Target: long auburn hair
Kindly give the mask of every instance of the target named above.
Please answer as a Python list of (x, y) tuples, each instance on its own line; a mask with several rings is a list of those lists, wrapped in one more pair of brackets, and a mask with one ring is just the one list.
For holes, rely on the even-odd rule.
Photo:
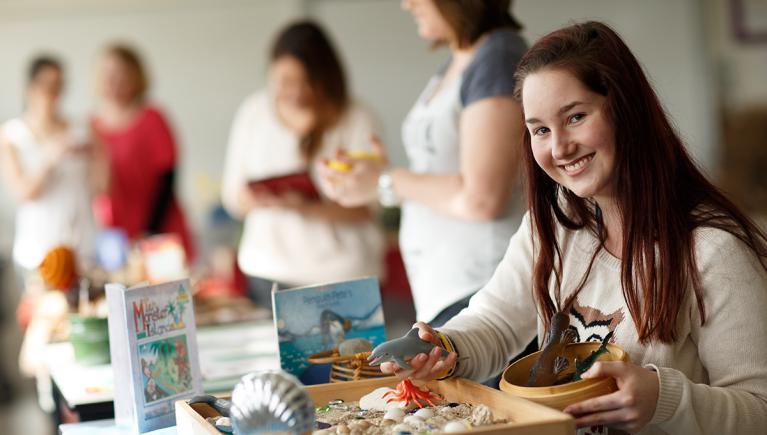
[(272, 62), (284, 56), (289, 56), (294, 58), (302, 64), (309, 78), (310, 84), (315, 96), (315, 111), (317, 122), (310, 132), (301, 139), (301, 151), (304, 158), (310, 160), (316, 155), (322, 145), (322, 137), (325, 131), (337, 123), (343, 115), (349, 104), (349, 97), (346, 78), (340, 59), (329, 38), (319, 25), (311, 21), (300, 21), (288, 25), (279, 34), (273, 44), (270, 57)]
[[(570, 72), (592, 91), (605, 97), (605, 111), (613, 127), (616, 158), (614, 171), (616, 199), (623, 227), (621, 261), (622, 292), (642, 343), (651, 341), (672, 342), (676, 339), (676, 323), (680, 308), (690, 285), (694, 291), (702, 323), (705, 323), (705, 309), (700, 279), (696, 264), (693, 230), (700, 227), (713, 227), (731, 233), (752, 250), (766, 269), (767, 243), (764, 233), (712, 184), (706, 178), (691, 159), (636, 58), (614, 30), (600, 22), (585, 22), (560, 29), (546, 35), (533, 45), (521, 60), (516, 72), (517, 87), (515, 95), (521, 102), (521, 90), (528, 75), (546, 69), (558, 69)], [(535, 259), (533, 274), (533, 292), (539, 312), (547, 329), (555, 311), (568, 309), (587, 279), (599, 249), (593, 254), (588, 269), (578, 285), (565, 301), (561, 301), (562, 254), (556, 238), (556, 223), (568, 229), (591, 231), (604, 243), (599, 207), (589, 199), (581, 198), (553, 181), (537, 164), (533, 156), (529, 131), (525, 130), (524, 137), (529, 205), (533, 232), (537, 236), (539, 251)], [(553, 275), (554, 301), (548, 289)]]

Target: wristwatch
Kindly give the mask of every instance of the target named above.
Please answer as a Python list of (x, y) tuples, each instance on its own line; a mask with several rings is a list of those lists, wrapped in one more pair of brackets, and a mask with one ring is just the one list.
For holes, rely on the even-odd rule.
[(384, 207), (395, 207), (400, 203), (394, 190), (393, 179), (389, 170), (385, 170), (378, 178), (377, 189), (379, 203)]

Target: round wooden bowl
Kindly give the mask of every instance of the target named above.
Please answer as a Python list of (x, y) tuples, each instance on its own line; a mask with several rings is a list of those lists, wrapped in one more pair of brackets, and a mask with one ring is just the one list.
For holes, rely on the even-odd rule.
[[(613, 378), (586, 379), (559, 385), (540, 387), (525, 387), (531, 368), (542, 352), (538, 351), (515, 362), (504, 370), (500, 383), (500, 389), (505, 392), (560, 410), (571, 404), (616, 391), (617, 387)], [(569, 361), (569, 365), (562, 375), (574, 374), (575, 368), (574, 359), (582, 360), (599, 347), (599, 341), (566, 345), (564, 355)], [(629, 361), (628, 355), (623, 349), (616, 345), (608, 344), (606, 349), (610, 352), (602, 354), (597, 360), (601, 361)]]

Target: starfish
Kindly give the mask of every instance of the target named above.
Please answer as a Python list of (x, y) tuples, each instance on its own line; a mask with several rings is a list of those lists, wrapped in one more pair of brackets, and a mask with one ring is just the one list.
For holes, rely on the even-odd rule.
[(390, 391), (384, 394), (384, 398), (390, 395), (393, 396), (387, 400), (387, 404), (393, 401), (406, 401), (406, 406), (410, 404), (411, 401), (416, 404), (419, 408), (423, 408), (423, 406), (419, 400), (420, 400), (432, 406), (435, 406), (431, 399), (442, 400), (442, 397), (436, 394), (432, 393), (426, 388), (422, 389), (414, 385), (410, 379), (408, 377), (398, 384), (395, 391)]

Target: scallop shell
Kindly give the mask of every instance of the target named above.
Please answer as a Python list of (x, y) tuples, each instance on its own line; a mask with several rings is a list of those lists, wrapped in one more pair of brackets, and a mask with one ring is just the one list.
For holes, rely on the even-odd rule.
[(235, 387), (232, 394), (231, 420), (236, 433), (240, 435), (247, 435), (265, 432), (272, 432), (283, 431), (295, 433), (311, 432), (314, 428), (315, 422), (315, 415), (314, 404), (303, 386), (297, 378), (283, 371), (269, 371), (249, 374), (243, 377)]

